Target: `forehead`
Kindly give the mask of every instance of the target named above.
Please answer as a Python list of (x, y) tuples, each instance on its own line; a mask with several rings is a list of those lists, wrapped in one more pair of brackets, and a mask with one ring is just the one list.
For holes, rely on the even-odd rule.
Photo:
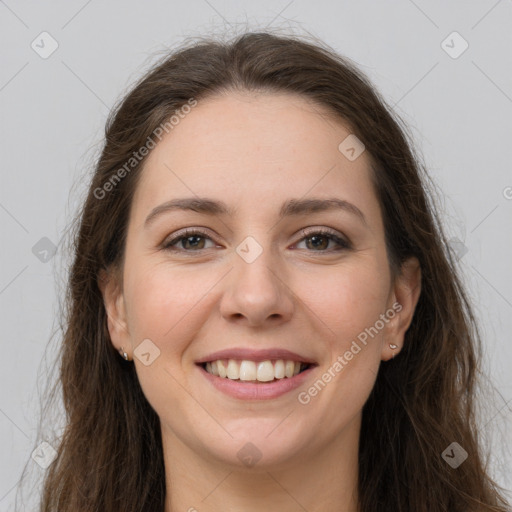
[(354, 161), (347, 159), (337, 147), (352, 132), (347, 124), (335, 118), (325, 108), (299, 95), (268, 93), (229, 93), (200, 101), (165, 135), (148, 156), (134, 198), (134, 215), (142, 215), (155, 205), (173, 198), (196, 195), (220, 198), (240, 210), (246, 208), (254, 214), (276, 203), (276, 210), (286, 198), (310, 196), (350, 196), (352, 201), (362, 203), (367, 211), (375, 208), (376, 201), (370, 179), (370, 158), (365, 152)]

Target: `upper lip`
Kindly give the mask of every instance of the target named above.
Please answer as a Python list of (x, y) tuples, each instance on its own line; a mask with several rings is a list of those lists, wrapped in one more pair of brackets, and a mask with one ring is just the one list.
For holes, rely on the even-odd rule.
[(302, 362), (312, 364), (317, 364), (314, 360), (310, 358), (285, 349), (278, 348), (262, 349), (257, 350), (245, 348), (229, 348), (212, 353), (195, 361), (198, 364), (224, 359), (247, 360), (258, 362), (268, 360), (290, 360), (298, 362)]

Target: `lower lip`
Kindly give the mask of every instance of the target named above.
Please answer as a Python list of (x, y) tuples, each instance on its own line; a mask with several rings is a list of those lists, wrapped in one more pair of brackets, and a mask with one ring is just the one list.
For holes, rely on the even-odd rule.
[(245, 400), (263, 400), (276, 398), (289, 392), (299, 387), (307, 379), (315, 367), (310, 367), (302, 372), (290, 378), (285, 378), (269, 382), (256, 383), (233, 380), (216, 376), (209, 373), (199, 365), (199, 369), (208, 381), (220, 391), (232, 397)]

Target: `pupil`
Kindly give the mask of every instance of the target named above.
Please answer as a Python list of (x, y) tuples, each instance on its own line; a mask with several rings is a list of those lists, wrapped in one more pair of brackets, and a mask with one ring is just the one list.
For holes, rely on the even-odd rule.
[(197, 247), (197, 240), (202, 238), (201, 236), (193, 235), (194, 236), (190, 236), (185, 239), (185, 243), (189, 242), (191, 240), (195, 239), (196, 241), (196, 243), (194, 243), (190, 244), (194, 247)]

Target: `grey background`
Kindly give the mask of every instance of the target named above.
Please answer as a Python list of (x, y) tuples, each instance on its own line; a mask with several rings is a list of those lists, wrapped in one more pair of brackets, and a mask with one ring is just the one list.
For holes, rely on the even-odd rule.
[[(1, 355), (0, 360), (0, 512), (13, 510), (17, 486), (24, 467), (37, 477), (44, 473), (31, 457), (32, 452), (47, 437), (37, 438), (39, 402), (58, 342), (48, 343), (58, 324), (59, 303), (69, 259), (62, 244), (64, 230), (84, 194), (92, 164), (100, 149), (106, 117), (110, 108), (165, 49), (175, 47), (187, 37), (277, 27), (300, 34), (311, 33), (356, 62), (407, 122), (426, 163), (442, 192), (443, 220), (459, 261), (484, 334), (486, 353), (482, 364), (496, 390), (494, 402), (487, 394), (483, 404), (480, 434), (492, 449), (492, 474), (505, 488), (512, 489), (512, 425), (512, 273), (510, 269), (512, 258), (512, 174), (510, 165), (512, 154), (512, 0), (452, 1), (399, 0), (387, 1), (318, 1), (292, 0), (251, 2), (230, 0), (151, 1), (147, 2), (82, 0), (45, 2), (0, 0), (0, 92), (2, 161), (0, 179), (0, 234), (2, 242), (0, 274)], [(32, 41), (42, 46), (40, 34), (45, 30), (58, 42), (58, 49), (45, 60), (31, 48)], [(470, 46), (459, 56), (463, 41), (449, 35), (456, 30)], [(58, 251), (52, 258), (52, 243)]]

